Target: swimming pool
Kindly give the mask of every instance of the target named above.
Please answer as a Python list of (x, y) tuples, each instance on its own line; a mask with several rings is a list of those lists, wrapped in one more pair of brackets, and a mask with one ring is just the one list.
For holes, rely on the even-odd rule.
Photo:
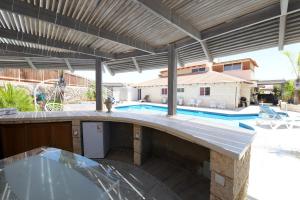
[[(234, 114), (220, 113), (208, 111), (195, 110), (191, 109), (177, 108), (177, 114), (185, 117), (189, 117), (201, 119), (207, 121), (214, 122), (231, 126), (244, 128), (252, 130), (255, 130), (250, 126), (244, 123), (251, 121), (252, 121), (258, 118), (258, 114)], [(119, 106), (115, 107), (116, 110), (123, 111), (127, 111), (135, 113), (140, 113), (157, 114), (166, 115), (167, 111), (167, 107), (163, 106), (144, 104), (139, 104), (137, 105), (131, 105)]]
[[(258, 116), (258, 114), (233, 114), (221, 113), (205, 111), (195, 110), (189, 109), (177, 108), (177, 114), (179, 114), (193, 116), (204, 118), (218, 119), (225, 120), (247, 120), (256, 119)], [(167, 107), (161, 106), (142, 104), (138, 104), (140, 105), (133, 105), (119, 106), (115, 107), (115, 109), (123, 111), (128, 111), (147, 112), (157, 113), (166, 114), (167, 112)]]

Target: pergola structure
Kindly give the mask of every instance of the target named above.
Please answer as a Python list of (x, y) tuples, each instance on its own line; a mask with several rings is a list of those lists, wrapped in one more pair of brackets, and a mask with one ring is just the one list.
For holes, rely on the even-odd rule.
[(96, 69), (97, 110), (102, 110), (101, 86), (103, 66), (111, 74), (134, 71), (141, 72), (147, 70), (161, 68), (168, 66), (169, 90), (168, 102), (169, 108), (168, 115), (176, 114), (176, 68), (190, 62), (205, 60), (211, 61), (216, 57), (223, 56), (278, 46), (279, 50), (283, 49), (284, 45), (300, 41), (300, 0), (257, 0), (253, 1), (245, 0), (234, 1), (230, 0), (217, 1), (205, 0), (113, 0), (0, 0), (0, 67), (30, 67), (34, 69), (43, 69), (47, 68), (75, 70), (83, 70)]

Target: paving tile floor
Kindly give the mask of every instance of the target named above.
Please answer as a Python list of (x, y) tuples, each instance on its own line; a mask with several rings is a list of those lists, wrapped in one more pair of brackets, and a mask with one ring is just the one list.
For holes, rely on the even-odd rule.
[[(153, 157), (149, 158), (141, 167), (132, 166), (132, 151), (128, 149), (119, 149), (110, 151), (106, 159), (102, 159), (96, 160), (101, 164), (103, 168), (111, 170), (113, 174), (121, 180), (121, 190), (123, 190), (122, 194), (125, 199), (153, 199), (160, 200), (158, 199), (167, 200), (171, 199), (178, 200), (192, 200), (199, 199), (208, 200), (209, 196), (210, 180), (178, 166), (174, 163), (161, 158)], [(134, 193), (127, 193), (127, 189), (135, 191)]]

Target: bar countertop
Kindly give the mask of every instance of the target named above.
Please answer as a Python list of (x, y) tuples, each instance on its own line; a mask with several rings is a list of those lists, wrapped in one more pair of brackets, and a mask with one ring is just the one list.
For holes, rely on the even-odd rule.
[(53, 122), (79, 120), (82, 121), (108, 121), (130, 123), (153, 128), (165, 132), (180, 138), (197, 144), (208, 148), (235, 159), (240, 159), (251, 145), (255, 135), (254, 131), (238, 128), (203, 122), (193, 122), (182, 120), (178, 116), (172, 117), (144, 114), (140, 114), (120, 112), (114, 112), (110, 113), (91, 111), (66, 111), (64, 112), (22, 112), (12, 115), (0, 116), (0, 124), (23, 123)]

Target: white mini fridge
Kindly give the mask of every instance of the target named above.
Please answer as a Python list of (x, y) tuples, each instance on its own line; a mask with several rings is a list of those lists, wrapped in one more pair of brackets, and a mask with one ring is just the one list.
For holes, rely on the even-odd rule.
[(107, 153), (109, 149), (109, 139), (110, 137), (109, 122), (82, 122), (82, 132), (83, 138), (82, 136), (83, 142), (83, 152), (85, 157), (92, 158), (104, 158)]

